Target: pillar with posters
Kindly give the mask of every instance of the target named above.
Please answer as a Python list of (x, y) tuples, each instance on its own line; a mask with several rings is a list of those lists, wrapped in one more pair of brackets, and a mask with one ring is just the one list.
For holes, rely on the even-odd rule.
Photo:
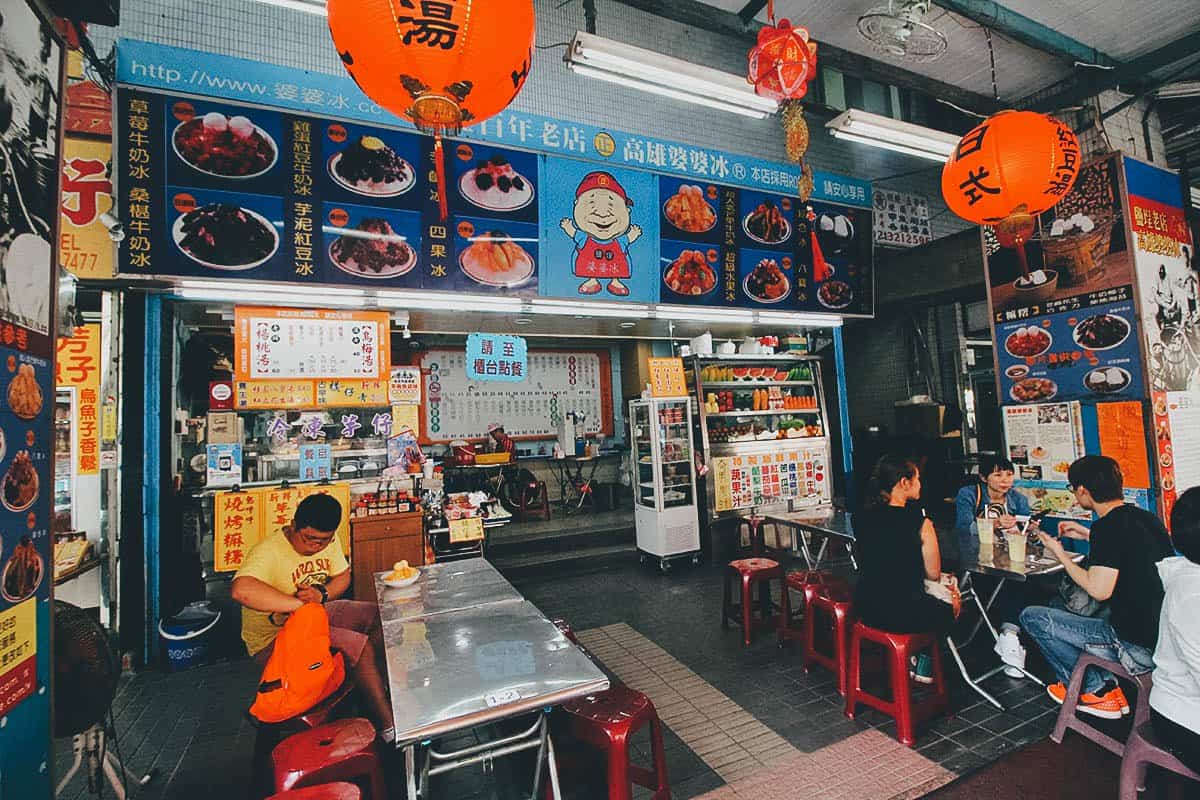
[(1091, 452), (1116, 458), (1125, 478), (1126, 500), (1168, 517), (1176, 493), (1200, 483), (1200, 298), (1193, 247), (1184, 217), (1181, 185), (1177, 174), (1115, 152), (1092, 159), (1081, 169), (1077, 183), (1059, 204), (1039, 217), (1036, 233), (1026, 249), (1030, 277), (1024, 279), (1017, 252), (1002, 248), (990, 228), (983, 229), (990, 302), (1007, 451), (1018, 471), (1018, 487), (1029, 495), (1035, 510), (1049, 510), (1052, 519), (1089, 519), (1091, 515), (1076, 506), (1066, 484), (1066, 468), (1073, 457)]

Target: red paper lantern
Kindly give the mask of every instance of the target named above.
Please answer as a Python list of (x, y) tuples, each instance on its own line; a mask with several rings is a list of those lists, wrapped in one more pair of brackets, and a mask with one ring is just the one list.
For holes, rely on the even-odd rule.
[(420, 130), (438, 135), (438, 170), (443, 219), (446, 215), (441, 134), (457, 134), (464, 125), (480, 123), (507, 108), (523, 86), (531, 65), (535, 31), (535, 16), (532, 0), (327, 0), (329, 29), (345, 68), (365, 94), (382, 107), (413, 122)]
[(942, 175), (942, 192), (948, 207), (963, 219), (980, 224), (995, 224), (1015, 214), (1036, 215), (1058, 203), (1072, 187), (1078, 174), (1080, 152), (1077, 137), (1069, 127), (1050, 116), (1034, 112), (1009, 110), (997, 113), (963, 136), (944, 168)]
[(816, 43), (809, 40), (809, 31), (803, 26), (793, 27), (788, 19), (784, 19), (773, 25), (764, 27), (759, 31), (757, 44), (749, 54), (749, 70), (748, 79), (755, 87), (756, 94), (781, 101), (801, 98), (806, 94), (808, 82), (816, 75)]

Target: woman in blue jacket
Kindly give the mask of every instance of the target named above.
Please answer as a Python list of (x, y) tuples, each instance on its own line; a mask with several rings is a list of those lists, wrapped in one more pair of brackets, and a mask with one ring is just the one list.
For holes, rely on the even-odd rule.
[(956, 498), (956, 511), (955, 532), (958, 538), (960, 554), (978, 549), (977, 517), (985, 517), (997, 519), (997, 534), (1018, 528), (1017, 516), (1028, 516), (1032, 513), (1028, 498), (1022, 493), (1013, 489), (1015, 475), (1013, 463), (1006, 458), (994, 455), (982, 455), (980, 461), (979, 480), (960, 489)]

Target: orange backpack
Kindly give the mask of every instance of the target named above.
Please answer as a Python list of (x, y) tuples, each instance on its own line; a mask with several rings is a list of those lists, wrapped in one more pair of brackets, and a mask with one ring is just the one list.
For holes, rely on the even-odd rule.
[(308, 711), (335, 691), (346, 679), (343, 655), (332, 651), (328, 617), (324, 607), (316, 603), (306, 603), (289, 617), (276, 637), (272, 653), (266, 665), (250, 713), (264, 723), (282, 722)]

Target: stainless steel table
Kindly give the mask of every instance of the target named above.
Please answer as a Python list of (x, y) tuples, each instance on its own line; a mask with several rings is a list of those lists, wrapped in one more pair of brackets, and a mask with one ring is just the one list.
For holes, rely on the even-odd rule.
[(421, 568), (421, 575), (413, 585), (400, 588), (389, 588), (381, 581), (386, 572), (376, 573), (376, 589), (382, 623), (461, 610), (490, 603), (523, 601), (523, 597), (512, 586), (486, 559), (477, 557), (463, 560), (434, 564)]
[[(553, 706), (609, 688), (609, 681), (602, 671), (534, 606), (492, 580), (490, 591), (467, 592), (468, 575), (460, 573), (453, 578), (440, 574), (426, 586), (459, 584), (460, 589), (430, 591), (423, 601), (431, 610), (427, 614), (403, 616), (398, 610), (382, 623), (397, 747), (404, 750), (410, 799), (428, 797), (430, 776), (527, 750), (538, 750), (531, 800), (537, 799), (545, 764), (554, 798), (560, 797), (553, 746), (547, 727), (547, 713)], [(455, 751), (438, 751), (434, 740), (526, 713), (537, 713), (536, 721), (522, 732)], [(491, 565), (473, 564), (475, 576), (486, 580)], [(452, 597), (473, 605), (451, 609)], [(472, 562), (455, 562), (444, 567), (461, 567)], [(381, 608), (390, 589), (382, 588)]]
[[(791, 550), (796, 550), (798, 544), (808, 569), (818, 569), (824, 560), (829, 541), (834, 538), (842, 540), (849, 545), (851, 562), (857, 570), (852, 548), (855, 539), (850, 514), (846, 512), (829, 508), (819, 508), (787, 512), (765, 513), (765, 521), (788, 527), (792, 534)], [(822, 538), (817, 554), (813, 557), (810, 538), (814, 533)]]
[[(947, 637), (948, 646), (962, 676), (971, 687), (986, 700), (999, 709), (1004, 710), (1004, 706), (979, 684), (1001, 672), (1007, 665), (1003, 663), (974, 678), (968, 672), (960, 654), (960, 648), (966, 647), (974, 638), (982, 626), (986, 626), (995, 642), (1000, 636), (987, 613), (1008, 581), (1025, 582), (1030, 579), (1062, 572), (1065, 568), (1058, 560), (1049, 555), (1035, 555), (1033, 547), (1028, 548), (1026, 561), (1014, 563), (1010, 558), (1007, 548), (998, 537), (991, 546), (980, 547), (977, 540), (960, 554), (960, 591), (964, 601), (973, 600), (979, 611), (980, 616), (973, 626), (970, 633), (962, 642), (956, 643), (951, 635)], [(986, 602), (973, 587), (971, 578), (973, 574), (993, 576), (1001, 579)], [(1023, 668), (1019, 668), (1023, 675), (1043, 686), (1042, 681)], [(1074, 554), (1072, 560), (1077, 563), (1084, 558), (1083, 554)]]

